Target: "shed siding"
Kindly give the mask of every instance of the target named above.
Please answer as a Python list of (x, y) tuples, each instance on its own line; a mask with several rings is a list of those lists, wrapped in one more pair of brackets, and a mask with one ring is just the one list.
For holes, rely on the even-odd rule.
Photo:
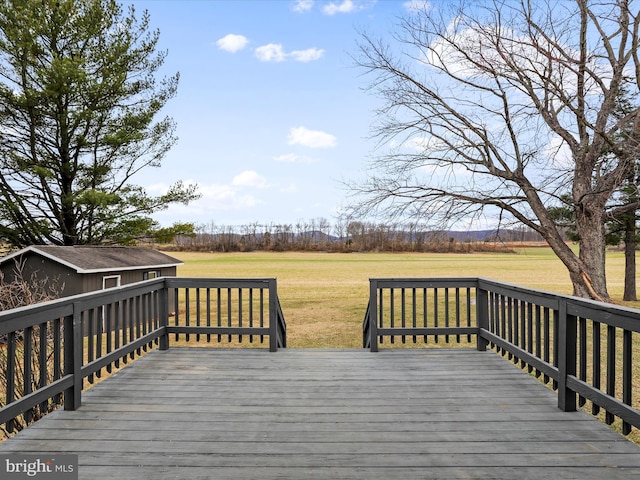
[[(58, 279), (59, 284), (64, 284), (64, 288), (61, 296), (68, 296), (83, 293), (83, 282), (81, 277), (72, 269), (64, 265), (49, 260), (31, 252), (27, 252), (16, 261), (23, 263), (23, 278), (28, 280), (34, 275), (38, 278)], [(12, 261), (8, 261), (0, 266), (2, 272), (6, 281), (10, 282), (15, 280), (15, 273), (16, 263)]]
[[(120, 276), (120, 284), (124, 285), (141, 281), (148, 278), (154, 278), (154, 274), (149, 275), (150, 272), (159, 272), (161, 276), (176, 276), (177, 270), (176, 266), (163, 268), (155, 267), (145, 267), (134, 270), (112, 271), (82, 274), (67, 266), (44, 257), (33, 252), (26, 252), (16, 260), (23, 262), (23, 277), (28, 280), (34, 274), (39, 278), (58, 279), (59, 283), (65, 285), (61, 295), (64, 297), (103, 289), (103, 279), (107, 277)], [(0, 265), (0, 270), (3, 274), (6, 282), (14, 281), (16, 264), (10, 260)]]

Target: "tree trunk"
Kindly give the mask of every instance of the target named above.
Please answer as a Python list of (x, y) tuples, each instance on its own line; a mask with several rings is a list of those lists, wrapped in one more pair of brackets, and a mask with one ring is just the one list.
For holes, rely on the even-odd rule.
[(623, 300), (626, 301), (637, 301), (636, 280), (636, 230), (635, 211), (626, 216), (625, 221), (625, 274)]
[[(604, 292), (597, 290), (595, 285), (600, 285), (601, 283), (596, 284), (593, 280), (594, 275), (582, 258), (582, 255), (576, 255), (567, 244), (558, 237), (551, 235), (543, 235), (556, 255), (563, 263), (567, 267), (573, 288), (573, 295), (584, 298), (589, 298), (597, 300), (610, 302), (610, 298), (605, 287)], [(582, 254), (585, 249), (580, 249)], [(600, 281), (606, 281), (606, 279), (601, 279)]]
[(576, 227), (580, 238), (577, 268), (569, 269), (574, 288), (574, 294), (581, 297), (586, 297), (605, 302), (612, 302), (607, 290), (605, 263), (606, 244), (603, 219), (602, 214), (603, 208), (590, 202), (584, 202), (579, 204), (576, 210)]

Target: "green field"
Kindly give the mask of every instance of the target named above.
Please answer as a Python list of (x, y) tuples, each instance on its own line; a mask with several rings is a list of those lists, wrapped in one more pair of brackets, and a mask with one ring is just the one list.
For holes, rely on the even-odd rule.
[[(293, 252), (214, 253), (170, 252), (172, 256), (185, 262), (178, 270), (178, 275), (187, 277), (244, 278), (276, 277), (278, 282), (278, 292), (288, 327), (287, 338), (289, 348), (361, 348), (361, 326), (368, 301), (368, 278), (407, 277), (483, 277), (554, 292), (570, 294), (572, 289), (566, 269), (548, 248), (522, 248), (515, 254), (493, 253), (462, 254), (378, 253), (352, 253), (348, 254)], [(624, 255), (615, 251), (608, 256), (608, 281), (610, 293), (617, 301), (622, 297), (624, 267)]]

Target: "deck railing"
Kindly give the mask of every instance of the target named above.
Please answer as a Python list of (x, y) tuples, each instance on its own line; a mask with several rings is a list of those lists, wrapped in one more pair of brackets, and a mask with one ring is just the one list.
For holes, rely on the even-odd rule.
[(474, 341), (478, 350), (492, 348), (558, 391), (558, 407), (565, 411), (573, 411), (591, 401), (591, 413), (597, 415), (603, 409), (606, 424), (612, 424), (617, 416), (622, 422), (622, 433), (629, 434), (632, 427), (640, 427), (639, 403), (633, 401), (632, 392), (640, 388), (640, 357), (633, 351), (640, 341), (640, 311), (614, 305), (520, 287), (479, 278), (445, 279), (370, 279), (370, 297), (363, 326), (363, 346), (375, 352), (383, 342), (416, 341), (458, 344)]
[(0, 411), (0, 423), (7, 434), (20, 429), (62, 404), (65, 409), (73, 410), (80, 406), (83, 388), (105, 374), (109, 373), (153, 348), (168, 349), (171, 339), (184, 343), (221, 341), (223, 334), (228, 341), (268, 342), (271, 352), (286, 346), (286, 325), (278, 297), (276, 279), (218, 279), (162, 277), (156, 279), (0, 312)]

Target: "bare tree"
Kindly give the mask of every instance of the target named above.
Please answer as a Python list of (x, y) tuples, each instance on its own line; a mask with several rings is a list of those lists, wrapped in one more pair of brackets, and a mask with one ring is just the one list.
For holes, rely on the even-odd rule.
[[(624, 0), (555, 2), (555, 1), (492, 1), (443, 6), (445, 2), (416, 11), (401, 21), (393, 46), (386, 45), (363, 32), (357, 63), (375, 77), (369, 88), (380, 95), (383, 101), (373, 133), (380, 141), (371, 177), (355, 188), (354, 215), (380, 214), (451, 223), (472, 216), (495, 216), (499, 223), (520, 222), (541, 234), (568, 269), (576, 295), (610, 301), (606, 285), (604, 224), (611, 196), (628, 177), (640, 150), (636, 141), (620, 141), (619, 130), (631, 123), (638, 129), (638, 108), (619, 119), (613, 113), (621, 87), (637, 93), (640, 68), (638, 49), (640, 15)], [(578, 255), (567, 245), (548, 210), (569, 187), (580, 242)]]

